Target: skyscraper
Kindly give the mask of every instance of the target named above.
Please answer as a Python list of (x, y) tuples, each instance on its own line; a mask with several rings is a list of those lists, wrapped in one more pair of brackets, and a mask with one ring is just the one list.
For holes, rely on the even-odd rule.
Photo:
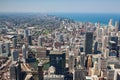
[(120, 32), (118, 32), (118, 52), (119, 54), (118, 55), (120, 60)]
[(50, 66), (51, 66), (55, 67), (56, 71), (55, 73), (58, 74), (64, 74), (65, 73), (65, 69), (66, 65), (65, 67), (66, 61), (66, 52), (64, 51), (53, 50), (55, 51), (51, 51), (49, 56), (50, 58), (49, 57), (50, 61)]
[(94, 54), (97, 54), (98, 50), (98, 42), (96, 41), (94, 45)]
[(98, 63), (96, 60), (94, 63), (93, 69), (94, 67), (94, 75), (99, 75)]
[(24, 44), (22, 47), (22, 52), (24, 60), (26, 61), (26, 48)]
[(92, 67), (92, 60), (91, 56), (88, 56), (87, 65), (88, 70), (90, 67)]
[(112, 26), (113, 22), (113, 20), (111, 18), (108, 25), (111, 26)]
[(104, 29), (103, 28), (99, 28), (97, 32), (97, 38), (98, 48), (97, 46), (98, 51), (102, 51), (103, 43), (102, 43), (104, 35)]
[(15, 49), (17, 46), (17, 38), (15, 37), (11, 40), (13, 40), (13, 48)]
[(3, 43), (0, 43), (0, 54), (2, 57), (3, 51)]
[(120, 31), (120, 22), (119, 20), (118, 27), (118, 31)]
[(115, 23), (115, 28), (116, 34), (118, 32), (119, 24), (117, 20)]
[(115, 70), (108, 70), (107, 73), (107, 80), (114, 80), (114, 78)]
[(80, 55), (80, 64), (83, 68), (85, 65), (85, 53), (83, 51)]
[(21, 73), (22, 75), (21, 70), (21, 62), (19, 60), (17, 64), (12, 64), (10, 67), (10, 80), (23, 80), (22, 77)]
[(92, 54), (92, 50), (93, 40), (93, 32), (86, 32), (86, 36), (85, 45), (85, 54)]
[(74, 71), (74, 64), (75, 66), (74, 61), (75, 63), (74, 57), (74, 53), (71, 51), (70, 50), (69, 57), (69, 71), (72, 72)]
[(103, 72), (103, 76), (106, 77), (107, 75), (107, 58), (106, 60), (103, 56), (100, 61), (101, 62), (100, 67), (101, 65), (101, 71)]
[(41, 61), (38, 65), (38, 76), (39, 80), (44, 80), (43, 77), (44, 77), (43, 72), (43, 65)]
[(27, 29), (25, 29), (24, 32), (24, 38), (27, 38), (29, 34), (29, 30)]
[(9, 55), (11, 54), (10, 47), (10, 43), (8, 42), (5, 43), (6, 54)]
[(12, 52), (12, 61), (17, 61), (19, 56), (18, 51), (14, 49)]
[(27, 38), (28, 45), (32, 45), (32, 36), (30, 34)]
[(10, 79), (12, 80), (16, 80), (17, 79), (16, 70), (16, 66), (12, 64), (10, 67)]
[[(109, 49), (110, 51), (109, 56), (111, 54), (112, 56), (112, 52), (115, 56), (116, 56), (120, 55), (118, 53), (119, 48), (118, 50), (118, 37), (116, 36), (111, 36), (110, 38), (109, 45)], [(112, 50), (112, 51), (111, 52), (111, 50)], [(114, 51), (113, 52), (113, 50), (114, 50)], [(115, 53), (116, 54), (114, 54), (114, 53)]]
[(43, 44), (42, 37), (42, 36), (39, 36), (38, 39), (38, 46), (43, 46), (43, 45), (42, 42)]

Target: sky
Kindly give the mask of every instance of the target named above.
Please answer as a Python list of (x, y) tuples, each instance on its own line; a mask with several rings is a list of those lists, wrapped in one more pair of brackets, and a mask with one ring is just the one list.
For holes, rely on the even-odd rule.
[(35, 12), (35, 13), (39, 12), (44, 13), (57, 12), (72, 13), (120, 13), (120, 0), (0, 0), (0, 12)]

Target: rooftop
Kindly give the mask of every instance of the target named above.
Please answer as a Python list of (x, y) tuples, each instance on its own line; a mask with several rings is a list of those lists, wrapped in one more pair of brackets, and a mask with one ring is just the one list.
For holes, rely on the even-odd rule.
[(63, 51), (55, 50), (54, 51), (50, 51), (50, 54), (63, 54)]
[(64, 78), (64, 75), (58, 75), (52, 74), (54, 75), (44, 75), (44, 78), (48, 78), (46, 77), (51, 78)]

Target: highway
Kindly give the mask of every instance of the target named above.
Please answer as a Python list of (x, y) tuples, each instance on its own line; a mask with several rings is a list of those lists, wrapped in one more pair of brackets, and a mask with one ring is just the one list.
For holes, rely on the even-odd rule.
[(32, 76), (32, 73), (30, 73), (31, 71), (31, 69), (27, 67), (30, 67), (26, 64), (25, 63), (21, 64), (21, 68), (24, 70), (22, 71), (29, 72), (29, 74), (28, 72), (25, 78), (25, 80), (29, 80)]
[(9, 68), (12, 61), (10, 58), (4, 65), (4, 67), (3, 65), (0, 71), (0, 80), (10, 80), (10, 77)]

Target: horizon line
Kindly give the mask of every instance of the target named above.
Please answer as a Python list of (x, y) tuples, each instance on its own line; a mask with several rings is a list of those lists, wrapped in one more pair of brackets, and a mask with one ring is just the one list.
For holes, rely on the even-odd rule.
[(14, 13), (12, 14), (17, 13), (30, 13), (39, 14), (37, 13), (42, 14), (54, 14), (59, 13), (72, 14), (120, 14), (120, 13), (112, 12), (0, 12), (0, 14), (6, 13), (4, 14), (9, 13)]

